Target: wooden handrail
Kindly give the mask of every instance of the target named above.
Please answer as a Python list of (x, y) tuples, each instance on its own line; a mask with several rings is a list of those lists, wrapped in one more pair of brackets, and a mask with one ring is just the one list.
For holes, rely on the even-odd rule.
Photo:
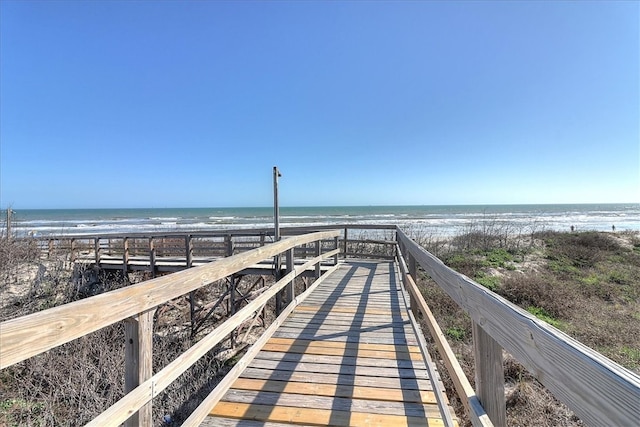
[(163, 303), (237, 272), (253, 264), (272, 257), (298, 245), (335, 238), (340, 235), (340, 231), (334, 230), (307, 234), (284, 239), (278, 242), (236, 255), (232, 257), (218, 260), (202, 266), (189, 269), (71, 303), (0, 323), (0, 370), (4, 368), (124, 319), (149, 310)]
[(339, 250), (333, 250), (309, 261), (300, 267), (296, 267), (265, 292), (252, 301), (199, 341), (153, 376), (145, 381), (93, 420), (86, 426), (104, 427), (109, 426), (118, 426), (152, 399), (158, 395), (176, 379), (249, 317), (258, 309), (285, 287), (297, 276), (310, 267), (324, 259), (334, 255)]
[[(40, 240), (44, 241), (55, 240), (61, 240), (70, 241), (71, 239), (84, 240), (93, 240), (94, 238), (105, 239), (122, 239), (126, 237), (134, 239), (152, 238), (183, 238), (186, 234), (196, 238), (202, 238), (223, 237), (229, 235), (236, 237), (253, 237), (262, 235), (269, 236), (273, 236), (273, 228), (228, 229), (203, 231), (194, 230), (176, 231), (154, 232), (111, 233), (89, 234), (72, 234), (50, 235), (39, 237), (29, 237), (30, 240)], [(352, 230), (384, 230), (395, 231), (398, 226), (391, 224), (327, 224), (325, 225), (303, 226), (297, 226), (281, 227), (281, 235), (285, 237), (298, 235), (318, 231), (343, 230), (346, 228)]]
[[(450, 297), (460, 306), (483, 331), (517, 359), (546, 387), (572, 410), (586, 423), (592, 425), (636, 425), (640, 416), (640, 377), (634, 373), (586, 346), (463, 275), (454, 271), (410, 239), (399, 227), (397, 233), (399, 244)], [(485, 408), (487, 402), (481, 402)]]
[[(416, 304), (416, 309), (422, 313), (442, 359), (449, 373), (457, 393), (474, 427), (491, 427), (493, 424), (486, 413), (479, 400), (477, 395), (463, 371), (454, 353), (441, 330), (422, 294), (419, 290), (403, 258), (403, 254), (400, 248), (398, 248), (398, 261), (405, 286), (411, 297), (412, 304)], [(411, 307), (412, 311), (415, 307)]]

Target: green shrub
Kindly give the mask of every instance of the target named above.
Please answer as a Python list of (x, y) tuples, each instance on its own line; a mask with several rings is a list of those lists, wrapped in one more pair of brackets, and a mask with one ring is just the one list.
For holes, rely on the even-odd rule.
[(464, 329), (457, 327), (451, 327), (453, 328), (448, 328), (446, 331), (446, 335), (450, 338), (457, 341), (462, 341), (464, 340), (466, 336), (466, 332)]
[(495, 276), (491, 276), (482, 272), (478, 272), (475, 277), (475, 281), (488, 289), (492, 291), (496, 291), (498, 289), (500, 282), (499, 278)]
[(533, 306), (528, 306), (527, 311), (535, 316), (539, 319), (544, 321), (549, 324), (561, 330), (564, 326), (562, 322), (552, 317), (547, 311), (542, 308)]
[(495, 248), (485, 254), (486, 258), (486, 262), (487, 266), (494, 267), (499, 267), (504, 268), (509, 263), (513, 261), (513, 256), (506, 250), (502, 248)]

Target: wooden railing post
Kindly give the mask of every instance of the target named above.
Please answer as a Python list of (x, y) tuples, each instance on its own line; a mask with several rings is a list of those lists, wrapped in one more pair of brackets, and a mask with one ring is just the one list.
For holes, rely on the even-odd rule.
[(124, 237), (123, 242), (123, 273), (125, 277), (128, 272), (129, 252), (129, 239), (128, 237)]
[(348, 230), (345, 226), (344, 233), (343, 252), (343, 259), (346, 259), (347, 255), (347, 250), (348, 234)]
[(233, 242), (232, 237), (231, 235), (227, 235), (225, 236), (226, 252), (226, 256), (229, 257), (233, 255), (234, 248), (233, 247)]
[[(315, 257), (316, 257), (320, 256), (321, 252), (321, 241), (316, 241), (315, 244)], [(318, 262), (315, 267), (315, 278), (317, 279), (320, 277), (321, 273), (321, 264), (322, 263)]]
[(74, 262), (76, 258), (75, 253), (75, 246), (76, 240), (72, 238), (71, 240), (71, 244), (70, 251), (71, 249), (70, 258), (70, 262), (72, 263)]
[[(417, 282), (417, 266), (416, 261), (414, 256), (407, 254), (408, 260), (408, 267), (409, 273), (416, 284)], [(418, 309), (415, 298), (412, 293), (410, 296), (410, 308), (417, 320), (419, 311)]]
[[(294, 285), (295, 279), (292, 279), (290, 283), (284, 288), (285, 292), (285, 297), (286, 305), (290, 304), (293, 300), (295, 296), (295, 292)], [(291, 248), (286, 251), (286, 275), (294, 270), (294, 248)]]
[(155, 278), (156, 274), (156, 251), (153, 237), (149, 237), (149, 259), (150, 271), (153, 278)]
[(97, 236), (94, 240), (95, 260), (96, 266), (98, 266), (99, 268), (101, 255), (100, 254), (101, 250), (100, 243), (100, 238), (98, 237)]
[(54, 242), (53, 239), (49, 239), (48, 244), (48, 251), (47, 258), (49, 258), (50, 259), (53, 253)]
[(506, 403), (504, 393), (504, 370), (502, 360), (502, 347), (474, 321), (472, 321), (472, 327), (475, 361), (475, 370), (476, 390), (479, 400), (493, 424), (495, 427), (506, 427)]
[(185, 245), (186, 263), (186, 267), (188, 268), (192, 267), (193, 259), (193, 244), (192, 235), (188, 234), (185, 238)]
[[(339, 237), (335, 237), (334, 240), (334, 249), (338, 249), (339, 247)], [(338, 254), (334, 255), (334, 265), (337, 265), (338, 263)]]
[[(153, 317), (155, 309), (151, 309), (126, 320), (125, 325), (125, 394), (130, 392), (153, 375), (152, 368), (153, 330)], [(133, 414), (125, 423), (125, 427), (152, 427), (152, 402), (147, 402), (138, 412)]]

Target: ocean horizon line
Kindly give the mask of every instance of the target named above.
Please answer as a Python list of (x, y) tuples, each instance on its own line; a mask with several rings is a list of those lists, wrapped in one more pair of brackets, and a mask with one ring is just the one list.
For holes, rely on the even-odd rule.
[[(298, 209), (303, 208), (307, 209), (322, 208), (392, 208), (396, 207), (403, 208), (453, 207), (516, 207), (551, 206), (595, 206), (606, 205), (610, 206), (635, 205), (640, 205), (640, 201), (636, 202), (569, 202), (555, 203), (551, 202), (537, 203), (457, 203), (451, 204), (347, 204), (343, 205), (337, 204), (315, 205), (280, 205), (280, 209)], [(237, 206), (172, 206), (158, 207), (154, 206), (142, 207), (36, 207), (15, 208), (12, 206), (7, 206), (0, 209), (4, 211), (10, 209), (13, 211), (21, 210), (26, 211), (57, 211), (80, 210), (164, 210), (173, 209), (177, 210), (181, 209), (185, 210), (200, 209), (274, 209), (273, 205), (259, 206), (246, 206), (241, 205)]]

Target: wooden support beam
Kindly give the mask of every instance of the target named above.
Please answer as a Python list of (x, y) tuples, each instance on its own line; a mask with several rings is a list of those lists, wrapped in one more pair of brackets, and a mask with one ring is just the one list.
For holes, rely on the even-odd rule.
[(232, 256), (234, 251), (232, 236), (233, 235), (227, 235), (225, 236), (226, 256), (228, 257)]
[[(236, 311), (236, 303), (235, 299), (236, 291), (236, 275), (231, 275), (229, 285), (229, 290), (230, 296), (228, 302), (228, 309), (227, 316), (230, 317), (234, 315)], [(234, 329), (230, 335), (231, 348), (234, 348), (236, 343), (236, 329)]]
[(476, 391), (480, 402), (494, 425), (498, 427), (506, 427), (506, 403), (504, 395), (504, 370), (502, 360), (502, 347), (474, 321), (472, 321), (472, 327), (475, 361), (475, 369)]
[[(409, 274), (412, 278), (415, 283), (417, 283), (417, 267), (415, 258), (410, 254), (408, 254), (408, 266)], [(418, 313), (419, 313), (414, 295), (411, 292), (410, 297), (410, 308), (414, 316), (414, 317), (418, 318)]]
[[(290, 238), (228, 258), (221, 259), (196, 267), (119, 289), (15, 319), (6, 320), (0, 323), (0, 341), (2, 348), (0, 355), (0, 370), (55, 347), (152, 308), (242, 270), (258, 262), (272, 257), (304, 242), (330, 239), (340, 233), (335, 230), (316, 232)], [(316, 262), (300, 267), (301, 271), (314, 266)], [(335, 252), (331, 251), (322, 259), (334, 256)], [(109, 307), (98, 311), (95, 307)]]
[(486, 412), (480, 403), (476, 393), (469, 382), (455, 354), (447, 342), (446, 338), (424, 298), (410, 274), (403, 257), (402, 251), (399, 257), (399, 262), (406, 288), (412, 298), (414, 298), (419, 311), (423, 314), (425, 322), (438, 349), (438, 352), (443, 363), (444, 363), (452, 381), (455, 389), (474, 427), (492, 427), (493, 425)]
[(149, 237), (149, 257), (150, 271), (153, 279), (154, 278), (156, 277), (156, 250), (153, 237)]
[[(293, 300), (295, 296), (295, 291), (294, 287), (295, 279), (292, 279), (290, 283), (284, 288), (285, 294), (285, 303), (286, 305), (290, 304)], [(288, 274), (294, 271), (294, 249), (292, 248), (286, 251), (286, 273)]]
[[(156, 309), (152, 309), (125, 320), (125, 395), (152, 377), (153, 321), (153, 316)], [(132, 415), (125, 423), (125, 427), (152, 427), (152, 403), (151, 401), (146, 404), (137, 412)]]
[(344, 233), (343, 252), (343, 259), (346, 259), (348, 251), (347, 249), (348, 241), (348, 228), (345, 227), (344, 229)]
[(193, 261), (193, 242), (192, 235), (189, 234), (185, 236), (185, 243), (186, 263), (186, 267), (188, 268), (192, 267)]
[(75, 261), (76, 257), (76, 247), (75, 245), (76, 241), (73, 237), (71, 240), (70, 247), (70, 262), (72, 263)]
[(96, 237), (94, 240), (95, 261), (95, 262), (98, 267), (100, 265), (101, 255), (101, 251), (100, 238)]
[[(319, 257), (321, 253), (321, 242), (316, 240), (315, 245), (315, 257)], [(320, 277), (321, 273), (321, 265), (319, 262), (315, 267), (315, 278), (317, 279)]]
[(129, 238), (125, 237), (123, 241), (123, 273), (126, 277), (126, 275), (128, 271), (129, 255)]

